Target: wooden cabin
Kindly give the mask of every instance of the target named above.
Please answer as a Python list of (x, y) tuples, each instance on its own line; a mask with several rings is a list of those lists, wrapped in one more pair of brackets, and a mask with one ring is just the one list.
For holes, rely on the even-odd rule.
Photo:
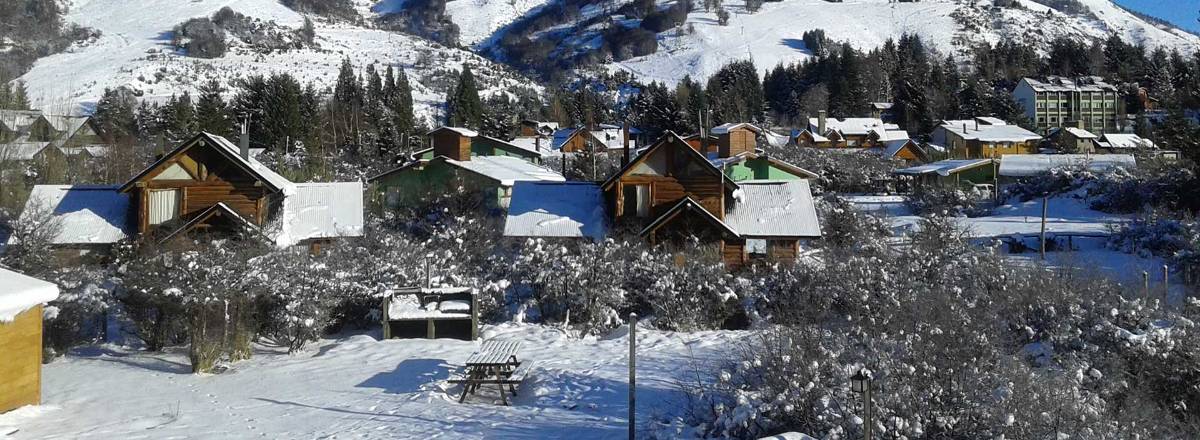
[(0, 414), (27, 405), (37, 405), (41, 403), (41, 371), (43, 356), (43, 304), (56, 299), (59, 293), (57, 285), (0, 268), (0, 322)]
[[(168, 235), (174, 235), (180, 226), (186, 226), (187, 231), (215, 231), (248, 223), (261, 228), (281, 207), (286, 192), (295, 190), (292, 183), (249, 157), (248, 146), (237, 147), (223, 137), (201, 132), (161, 158), (122, 186), (118, 191), (130, 194), (137, 234), (147, 234), (164, 226)], [(201, 222), (191, 221), (199, 217), (205, 217)]]
[[(673, 133), (668, 133), (602, 184), (614, 225), (635, 225), (651, 243), (683, 243), (686, 237), (696, 237), (703, 243), (715, 243), (727, 267), (738, 268), (755, 258), (755, 245), (770, 250), (778, 260), (795, 260), (800, 239), (821, 236), (807, 180), (746, 182), (742, 188), (703, 155)], [(740, 155), (751, 154), (748, 137), (731, 128), (729, 135), (721, 138), (718, 150), (723, 154), (741, 151)], [(735, 198), (735, 191), (744, 191)]]

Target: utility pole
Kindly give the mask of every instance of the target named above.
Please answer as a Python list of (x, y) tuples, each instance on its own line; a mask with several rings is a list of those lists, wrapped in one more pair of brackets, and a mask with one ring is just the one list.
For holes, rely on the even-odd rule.
[(628, 411), (628, 440), (635, 440), (636, 383), (636, 333), (637, 317), (636, 313), (630, 313), (628, 321), (629, 323), (629, 370)]
[(1040, 258), (1044, 261), (1046, 257), (1046, 228), (1047, 216), (1048, 196), (1043, 196), (1041, 228), (1040, 237)]

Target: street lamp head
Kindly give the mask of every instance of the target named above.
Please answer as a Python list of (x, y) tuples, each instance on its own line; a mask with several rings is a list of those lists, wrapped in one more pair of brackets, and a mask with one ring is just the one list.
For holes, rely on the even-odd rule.
[(859, 394), (867, 392), (870, 386), (870, 383), (873, 379), (871, 371), (865, 368), (862, 368), (850, 377), (851, 387), (852, 391)]

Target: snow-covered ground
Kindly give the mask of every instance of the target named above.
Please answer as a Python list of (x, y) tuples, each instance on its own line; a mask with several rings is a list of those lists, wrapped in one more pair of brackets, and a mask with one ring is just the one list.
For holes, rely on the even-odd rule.
[(727, 26), (718, 25), (715, 12), (698, 11), (690, 14), (685, 25), (695, 29), (694, 35), (670, 30), (659, 35), (660, 47), (654, 54), (617, 63), (613, 67), (631, 72), (644, 81), (656, 80), (672, 84), (689, 74), (694, 78), (707, 78), (730, 60), (752, 58), (759, 69), (766, 70), (780, 63), (792, 63), (813, 55), (802, 41), (803, 32), (820, 29), (834, 42), (848, 41), (857, 48), (869, 50), (906, 33), (920, 35), (925, 42), (945, 53), (959, 54), (972, 43), (982, 42), (995, 43), (1002, 40), (1025, 41), (1041, 47), (1061, 35), (1077, 39), (1102, 39), (1114, 32), (1131, 42), (1177, 49), (1189, 54), (1200, 48), (1200, 37), (1177, 29), (1161, 29), (1115, 6), (1108, 0), (1082, 0), (1100, 20), (1069, 16), (1056, 12), (1047, 13), (1048, 8), (1030, 0), (1020, 0), (1026, 9), (991, 9), (992, 0), (929, 0), (903, 3), (886, 0), (848, 0), (839, 4), (821, 0), (789, 0), (765, 3), (758, 12), (751, 14), (745, 10), (744, 1), (723, 2), (732, 16)]
[[(1052, 197), (1048, 200), (1046, 229), (1048, 234), (1105, 235), (1114, 227), (1128, 220), (1128, 216), (1115, 215), (1091, 210), (1081, 191)], [(1040, 234), (1042, 205), (1041, 199), (1024, 202), (1013, 201), (995, 208), (991, 215), (971, 218), (965, 217), (955, 218), (956, 222), (975, 238), (993, 238), (1017, 235), (1030, 236)], [(896, 195), (847, 195), (842, 197), (862, 210), (888, 214), (891, 218), (893, 227), (898, 234), (911, 230), (919, 223), (920, 217), (913, 214), (906, 204), (906, 197)]]
[(70, 6), (66, 21), (99, 30), (102, 34), (97, 40), (75, 45), (64, 52), (40, 59), (21, 79), (26, 82), (33, 107), (54, 112), (87, 111), (101, 96), (105, 88), (127, 86), (141, 93), (144, 99), (161, 100), (184, 91), (196, 92), (197, 87), (210, 78), (217, 78), (227, 85), (234, 79), (251, 74), (289, 73), (303, 82), (314, 82), (321, 86), (331, 86), (335, 80), (342, 60), (347, 57), (360, 69), (371, 63), (403, 67), (410, 75), (417, 114), (430, 118), (445, 98), (443, 90), (435, 90), (425, 83), (452, 70), (459, 70), (464, 62), (470, 62), (485, 88), (485, 94), (529, 84), (487, 60), (465, 50), (448, 48), (429, 41), (407, 35), (314, 19), (318, 47), (263, 54), (235, 46), (222, 58), (204, 59), (181, 56), (170, 44), (172, 27), (190, 18), (208, 16), (225, 6), (245, 15), (296, 29), (303, 24), (304, 16), (273, 0), (152, 0), (132, 2), (125, 0), (75, 0)]
[[(0, 415), (0, 436), (17, 428), (14, 439), (129, 438), (557, 438), (592, 439), (624, 437), (627, 429), (627, 331), (619, 330), (605, 339), (576, 339), (552, 328), (523, 324), (485, 326), (483, 337), (523, 342), (519, 358), (535, 364), (510, 407), (498, 405), (498, 394), (490, 389), (458, 404), (458, 388), (445, 382), (480, 343), (452, 340), (378, 340), (375, 335), (358, 335), (321, 341), (319, 345), (293, 356), (281, 349), (261, 346), (253, 359), (234, 364), (231, 370), (217, 375), (191, 375), (185, 353), (149, 353), (108, 346), (82, 348), (43, 367), (43, 404)], [(709, 371), (729, 358), (732, 349), (747, 332), (673, 333), (638, 329), (638, 419), (641, 423), (661, 414), (677, 414), (679, 403), (676, 383), (696, 368)]]

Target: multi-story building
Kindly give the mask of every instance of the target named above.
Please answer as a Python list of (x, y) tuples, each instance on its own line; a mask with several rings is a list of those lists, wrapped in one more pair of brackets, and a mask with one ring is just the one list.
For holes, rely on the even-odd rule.
[(1088, 76), (1074, 79), (1050, 75), (1045, 81), (1029, 78), (1023, 78), (1014, 89), (1013, 94), (1015, 100), (1023, 106), (1026, 115), (1041, 133), (1052, 127), (1078, 127), (1095, 133), (1116, 132), (1120, 130), (1120, 121), (1123, 114), (1123, 102), (1116, 87), (1103, 81), (1100, 77)]

